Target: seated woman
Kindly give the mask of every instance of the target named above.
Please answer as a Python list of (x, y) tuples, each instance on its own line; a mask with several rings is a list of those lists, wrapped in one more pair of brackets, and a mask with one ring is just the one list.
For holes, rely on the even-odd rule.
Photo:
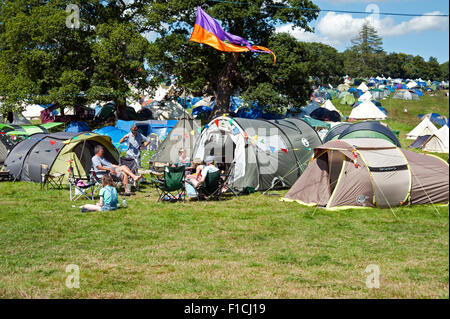
[(104, 175), (102, 178), (102, 188), (99, 193), (100, 197), (100, 201), (95, 205), (89, 204), (82, 206), (82, 212), (92, 212), (107, 211), (116, 210), (118, 205), (118, 196), (116, 188), (114, 186), (113, 178), (109, 175)]
[(201, 173), (204, 167), (203, 162), (201, 159), (197, 158), (193, 160), (192, 167), (193, 174), (189, 175), (186, 176), (186, 181), (188, 182), (196, 187), (198, 183), (201, 179)]
[(178, 156), (179, 156), (177, 160), (174, 164), (174, 166), (178, 167), (179, 166), (185, 166), (187, 169), (190, 165), (190, 161), (188, 157), (186, 155), (186, 151), (184, 148), (180, 148), (178, 152)]
[(189, 198), (193, 198), (197, 197), (197, 192), (194, 187), (198, 184), (201, 179), (201, 173), (204, 167), (203, 162), (201, 159), (197, 158), (193, 160), (192, 167), (194, 173), (186, 176), (186, 191), (187, 195)]

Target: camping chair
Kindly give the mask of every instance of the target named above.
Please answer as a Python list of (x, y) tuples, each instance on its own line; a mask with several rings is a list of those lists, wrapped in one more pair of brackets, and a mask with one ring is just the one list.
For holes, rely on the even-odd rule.
[(223, 190), (224, 184), (224, 180), (220, 170), (214, 172), (208, 172), (204, 182), (197, 190), (199, 200), (200, 199), (204, 199), (208, 200), (215, 199), (219, 200)]
[(62, 184), (65, 174), (59, 173), (50, 173), (49, 166), (50, 165), (45, 164), (41, 164), (40, 166), (40, 170), (41, 182), (40, 180), (41, 190), (63, 189), (62, 188)]
[(0, 182), (3, 181), (13, 181), (14, 179), (12, 175), (11, 175), (9, 170), (5, 171), (0, 171)]
[(70, 200), (75, 201), (83, 197), (89, 200), (94, 200), (95, 189), (96, 183), (91, 177), (86, 177), (84, 178), (80, 177), (76, 177), (72, 166), (69, 166), (69, 176), (68, 181), (70, 192)]
[(164, 179), (156, 179), (152, 178), (150, 180), (156, 188), (159, 195), (158, 202), (162, 200), (167, 198), (168, 200), (175, 201), (183, 199), (184, 201), (186, 196), (184, 179), (185, 177), (185, 166), (175, 167), (171, 167), (167, 166), (164, 170)]

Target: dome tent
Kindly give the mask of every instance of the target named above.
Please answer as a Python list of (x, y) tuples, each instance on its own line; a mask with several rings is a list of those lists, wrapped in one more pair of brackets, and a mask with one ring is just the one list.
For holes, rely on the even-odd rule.
[(214, 155), (216, 162), (227, 164), (234, 163), (234, 168), (230, 178), (230, 184), (237, 190), (253, 189), (262, 191), (277, 187), (290, 187), (304, 171), (312, 155), (312, 149), (321, 144), (321, 140), (313, 128), (304, 121), (296, 119), (272, 120), (255, 120), (238, 118), (218, 117), (206, 126), (199, 139), (194, 150), (193, 158), (199, 158), (203, 159), (207, 156)]
[(353, 124), (348, 126), (342, 131), (337, 139), (348, 139), (365, 138), (382, 139), (392, 143), (397, 146), (402, 147), (398, 139), (392, 131), (386, 126), (377, 121), (366, 121)]
[(15, 180), (24, 181), (40, 182), (40, 165), (45, 164), (49, 166), (49, 173), (60, 173), (65, 174), (64, 180), (66, 181), (68, 176), (67, 171), (68, 162), (71, 161), (75, 176), (87, 176), (92, 166), (92, 159), (95, 146), (100, 145), (104, 147), (105, 151), (105, 158), (114, 164), (119, 164), (119, 154), (116, 148), (113, 146), (109, 137), (91, 133), (76, 133), (60, 132), (52, 134), (35, 134), (15, 146), (10, 152), (5, 161), (5, 169), (10, 170), (10, 174), (14, 176)]
[(419, 154), (401, 149), (384, 140), (376, 139), (351, 139), (345, 140), (331, 141), (321, 146), (316, 147), (314, 159), (283, 200), (290, 202), (294, 201), (304, 205), (329, 209), (365, 208), (370, 207), (389, 208), (406, 205), (433, 204), (442, 203), (447, 204), (449, 200), (449, 175), (448, 164), (440, 158)]
[(341, 123), (331, 128), (323, 140), (324, 144), (325, 143), (329, 141), (339, 139), (339, 137), (348, 127), (352, 125), (351, 123)]

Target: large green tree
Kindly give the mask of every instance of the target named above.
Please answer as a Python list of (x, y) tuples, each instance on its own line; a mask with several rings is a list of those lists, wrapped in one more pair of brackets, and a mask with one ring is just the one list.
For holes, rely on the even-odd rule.
[(356, 73), (356, 76), (372, 76), (379, 73), (379, 69), (382, 61), (382, 51), (383, 53), (382, 45), (383, 43), (376, 30), (369, 22), (363, 23), (363, 25), (357, 37), (351, 40), (352, 45), (346, 54), (346, 69), (350, 72)]
[[(0, 1), (0, 98), (5, 106), (10, 109), (19, 106), (21, 102), (42, 103), (57, 103), (63, 107), (71, 107), (98, 100), (103, 101), (115, 101), (118, 115), (125, 117), (125, 98), (131, 94), (130, 86), (145, 87), (148, 74), (144, 68), (149, 42), (141, 34), (145, 29), (144, 14), (145, 8), (144, 1), (138, 1), (58, 0), (47, 1), (41, 0)], [(78, 26), (72, 15), (76, 10), (66, 10), (68, 5), (78, 5), (80, 21)]]
[[(249, 103), (256, 98), (260, 104), (276, 110), (283, 104), (292, 103), (302, 94), (306, 94), (306, 89), (300, 86), (308, 75), (300, 65), (290, 65), (290, 71), (287, 64), (294, 57), (286, 51), (294, 45), (290, 37), (288, 43), (279, 42), (279, 37), (274, 37), (277, 25), (289, 23), (295, 26), (311, 31), (308, 23), (317, 17), (317, 11), (310, 10), (318, 8), (309, 0), (250, 0), (219, 3), (214, 1), (188, 0), (155, 0), (148, 4), (147, 27), (159, 35), (154, 44), (149, 55), (150, 71), (153, 75), (152, 80), (155, 85), (170, 75), (176, 75), (178, 85), (189, 91), (214, 94), (216, 98), (215, 107), (212, 116), (227, 113), (231, 94), (238, 92), (243, 93)], [(250, 53), (236, 54), (219, 52), (209, 46), (187, 42), (194, 26), (196, 9), (199, 4), (205, 11), (220, 22), (226, 31), (243, 37), (256, 44), (268, 47), (279, 57), (277, 65), (273, 65), (273, 58), (269, 55), (264, 56)], [(307, 9), (289, 8), (288, 7), (302, 7)], [(299, 71), (294, 77), (293, 70)]]

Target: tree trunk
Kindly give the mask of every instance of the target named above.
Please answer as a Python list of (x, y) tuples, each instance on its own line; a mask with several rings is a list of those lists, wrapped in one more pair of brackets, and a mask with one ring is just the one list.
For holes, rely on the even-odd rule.
[(116, 98), (114, 101), (116, 109), (116, 119), (128, 120), (128, 115), (126, 111), (126, 101), (125, 99), (120, 97), (121, 98)]
[(242, 75), (238, 72), (237, 67), (237, 62), (239, 57), (239, 53), (234, 53), (229, 55), (229, 59), (218, 80), (217, 88), (215, 94), (216, 102), (213, 110), (211, 113), (210, 118), (211, 120), (215, 118), (224, 114), (229, 113), (230, 98), (234, 90), (236, 85), (242, 85), (244, 81)]

